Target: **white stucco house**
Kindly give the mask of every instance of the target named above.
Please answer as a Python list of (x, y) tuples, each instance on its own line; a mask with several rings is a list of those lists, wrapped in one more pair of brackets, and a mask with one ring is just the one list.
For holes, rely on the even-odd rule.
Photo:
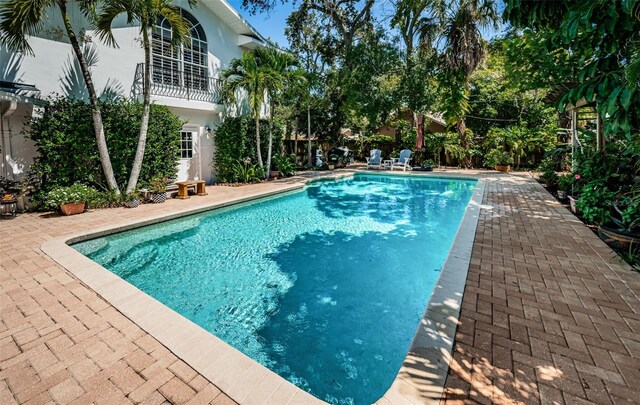
[[(169, 51), (168, 45), (171, 29), (161, 18), (153, 31), (152, 78), (151, 92), (152, 102), (165, 105), (187, 122), (181, 130), (182, 141), (178, 167), (178, 180), (202, 179), (210, 183), (216, 179), (212, 162), (214, 148), (213, 132), (225, 113), (225, 109), (220, 100), (220, 73), (233, 58), (239, 58), (245, 51), (268, 45), (267, 41), (225, 0), (199, 0), (196, 8), (190, 8), (186, 0), (175, 0), (175, 4), (181, 7), (183, 15), (191, 24), (191, 43), (174, 52)], [(0, 92), (2, 176), (16, 180), (23, 176), (32, 162), (36, 152), (31, 141), (23, 137), (22, 129), (26, 121), (37, 113), (43, 98), (52, 93), (69, 94), (69, 82), (64, 80), (65, 73), (74, 62), (73, 52), (62, 32), (62, 21), (57, 10), (52, 10), (41, 34), (28, 40), (36, 56), (23, 55), (0, 47)], [(95, 46), (99, 60), (91, 69), (97, 92), (116, 89), (125, 96), (141, 97), (144, 54), (140, 41), (139, 27), (127, 25), (124, 16), (113, 24), (113, 32), (120, 48), (109, 47), (99, 41), (80, 12), (73, 9), (69, 11), (76, 32), (83, 31), (86, 39)]]

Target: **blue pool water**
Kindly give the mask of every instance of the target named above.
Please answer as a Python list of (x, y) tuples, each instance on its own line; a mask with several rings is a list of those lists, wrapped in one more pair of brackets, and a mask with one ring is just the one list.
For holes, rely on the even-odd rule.
[(406, 354), (475, 186), (476, 181), (358, 174), (349, 180), (314, 182), (300, 192), (191, 216), (75, 244), (74, 248), (300, 387), (327, 402), (365, 404), (379, 399), (390, 386)]

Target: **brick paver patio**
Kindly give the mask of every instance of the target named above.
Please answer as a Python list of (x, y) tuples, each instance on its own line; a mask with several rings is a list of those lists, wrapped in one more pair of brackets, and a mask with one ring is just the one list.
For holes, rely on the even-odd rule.
[(511, 175), (505, 178), (489, 178), (484, 196), (485, 209), (481, 211), (450, 369), (443, 402), (472, 402), (507, 404), (517, 403), (532, 404), (540, 403), (605, 404), (640, 403), (640, 275), (625, 264), (591, 231), (559, 204), (538, 183)]
[(61, 404), (125, 404), (129, 403), (154, 404), (168, 403), (181, 404), (233, 404), (232, 400), (139, 327), (98, 296), (40, 250), (42, 243), (48, 239), (78, 231), (129, 222), (132, 218), (143, 218), (163, 212), (170, 213), (213, 202), (238, 197), (278, 186), (271, 183), (242, 188), (224, 187), (209, 188), (209, 196), (192, 198), (188, 200), (171, 200), (161, 205), (144, 205), (132, 210), (122, 209), (100, 210), (75, 216), (65, 217), (42, 214), (23, 214), (14, 219), (1, 221), (0, 240), (0, 404), (26, 403), (35, 405), (54, 401)]
[[(445, 401), (472, 401), (506, 403), (579, 403), (635, 402), (640, 396), (640, 299), (640, 276), (619, 263), (614, 253), (527, 176), (489, 176), (463, 303), (452, 367), (448, 380)], [(173, 200), (161, 205), (148, 205), (132, 210), (101, 210), (73, 217), (28, 214), (0, 222), (0, 404), (25, 403), (156, 403), (231, 404), (232, 400), (39, 250), (44, 241), (73, 232), (171, 212), (279, 187), (276, 182), (239, 188), (221, 187), (209, 188), (210, 196), (181, 201)]]

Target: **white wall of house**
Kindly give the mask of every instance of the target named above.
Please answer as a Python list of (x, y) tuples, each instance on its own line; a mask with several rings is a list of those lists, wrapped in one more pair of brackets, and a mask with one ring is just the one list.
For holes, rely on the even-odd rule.
[(0, 163), (0, 175), (11, 180), (18, 180), (25, 174), (36, 155), (36, 150), (33, 141), (27, 139), (23, 131), (25, 123), (32, 117), (33, 111), (33, 105), (22, 103), (17, 103), (12, 107), (9, 101), (5, 101), (0, 104), (0, 126), (1, 140), (0, 147), (2, 155), (2, 160)]
[[(11, 52), (4, 48), (0, 49), (0, 80), (36, 85), (43, 97), (56, 93), (64, 94), (64, 84), (66, 74), (73, 65), (74, 57), (71, 47), (62, 37), (54, 35), (62, 24), (54, 9), (41, 36), (28, 39), (35, 55), (25, 55)], [(111, 48), (102, 43), (92, 31), (85, 31), (98, 51), (99, 60), (91, 69), (96, 89), (100, 94), (107, 86), (119, 89), (125, 97), (132, 95), (136, 66), (144, 61), (144, 54), (141, 46), (139, 27), (128, 26), (123, 19), (118, 19), (113, 26), (113, 32), (119, 48)], [(152, 96), (152, 102), (169, 106), (173, 111), (188, 122), (184, 125), (198, 134), (194, 142), (194, 153), (191, 159), (179, 159), (178, 181), (197, 177), (210, 183), (215, 179), (212, 165), (213, 149), (213, 132), (204, 128), (216, 128), (224, 112), (222, 106), (202, 101), (192, 101), (180, 98)], [(234, 11), (222, 0), (201, 0), (198, 7), (190, 9), (185, 5), (185, 9), (199, 21), (206, 35), (208, 50), (208, 73), (210, 77), (218, 78), (222, 69), (226, 68), (232, 59), (240, 57), (245, 50), (238, 45), (241, 34), (238, 29), (249, 30), (240, 18), (234, 17)], [(27, 166), (31, 163), (34, 153), (26, 146), (20, 156), (15, 149), (13, 158), (22, 161)], [(72, 18), (78, 28), (86, 24), (77, 10), (72, 10)], [(22, 125), (18, 120), (26, 118), (15, 115), (7, 125), (16, 128)]]

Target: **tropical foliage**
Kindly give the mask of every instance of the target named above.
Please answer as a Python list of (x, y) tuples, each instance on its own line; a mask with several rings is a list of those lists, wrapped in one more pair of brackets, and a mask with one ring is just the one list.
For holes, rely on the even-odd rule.
[[(126, 193), (130, 193), (136, 189), (143, 162), (149, 125), (150, 107), (151, 65), (151, 40), (149, 36), (158, 19), (163, 17), (171, 28), (171, 35), (170, 46), (174, 50), (182, 44), (190, 42), (190, 28), (189, 24), (182, 15), (179, 8), (170, 0), (136, 1), (105, 0), (97, 20), (97, 29), (98, 37), (109, 45), (117, 47), (118, 45), (111, 29), (113, 21), (121, 15), (126, 15), (128, 24), (138, 24), (142, 40), (145, 59), (143, 78), (143, 101), (142, 116), (135, 155), (126, 188)], [(192, 7), (196, 5), (196, 0), (187, 0), (188, 5)]]
[[(237, 175), (237, 170), (238, 162), (243, 162), (247, 159), (254, 164), (258, 164), (258, 160), (256, 156), (255, 134), (255, 122), (252, 117), (242, 116), (238, 117), (226, 117), (222, 123), (215, 130), (214, 140), (216, 147), (213, 161), (215, 170), (216, 181), (223, 183), (233, 183), (239, 181)], [(277, 120), (273, 126), (273, 141), (275, 145), (280, 146), (283, 138), (280, 124)], [(264, 133), (268, 131), (270, 125), (268, 120), (259, 120), (259, 131)], [(268, 147), (267, 140), (263, 138), (260, 149), (263, 150)], [(260, 176), (264, 175), (264, 171), (260, 171)]]
[(114, 173), (106, 139), (102, 115), (98, 99), (89, 68), (81, 42), (81, 38), (72, 25), (68, 9), (72, 2), (90, 22), (94, 22), (97, 0), (8, 0), (0, 4), (0, 41), (11, 49), (33, 55), (33, 51), (27, 39), (28, 35), (36, 34), (42, 30), (49, 10), (54, 9), (59, 12), (63, 22), (64, 30), (79, 64), (86, 87), (91, 108), (92, 127), (104, 178), (108, 187), (116, 194), (120, 193)]
[[(92, 132), (91, 106), (84, 101), (59, 98), (52, 100), (42, 116), (33, 119), (26, 134), (35, 142), (38, 156), (31, 168), (31, 175), (38, 188), (35, 198), (36, 202), (43, 200), (46, 193), (56, 187), (64, 187), (79, 183), (85, 184), (101, 190), (109, 189), (103, 177), (98, 152)], [(179, 152), (180, 132), (183, 122), (165, 106), (151, 105), (146, 157), (140, 176), (141, 182), (145, 186), (155, 176), (175, 177), (177, 168), (175, 163)], [(142, 105), (121, 100), (100, 102), (108, 141), (112, 150), (111, 154), (115, 177), (120, 184), (124, 184), (129, 176), (136, 149), (135, 139), (139, 131)]]

